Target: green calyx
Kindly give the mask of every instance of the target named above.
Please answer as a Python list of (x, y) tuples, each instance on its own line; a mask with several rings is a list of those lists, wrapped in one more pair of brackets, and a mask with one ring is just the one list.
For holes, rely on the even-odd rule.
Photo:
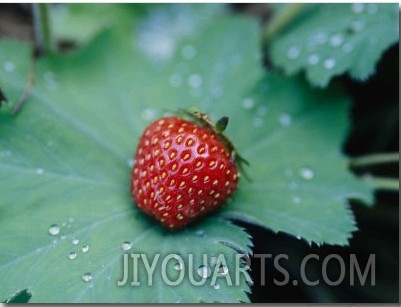
[(196, 110), (186, 109), (182, 109), (178, 112), (189, 117), (201, 126), (211, 131), (218, 136), (219, 140), (222, 142), (229, 152), (231, 157), (231, 161), (235, 163), (243, 176), (250, 181), (250, 178), (245, 171), (244, 166), (245, 165), (249, 166), (250, 164), (247, 160), (240, 155), (237, 150), (233, 143), (224, 133), (229, 121), (229, 118), (226, 116), (221, 117), (215, 124), (206, 113), (202, 113)]

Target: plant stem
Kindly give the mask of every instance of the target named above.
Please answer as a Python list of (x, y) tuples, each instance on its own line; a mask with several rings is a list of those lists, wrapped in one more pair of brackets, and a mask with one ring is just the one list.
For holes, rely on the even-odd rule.
[(266, 44), (279, 32), (299, 14), (303, 9), (306, 4), (304, 3), (291, 3), (286, 5), (286, 7), (268, 23), (264, 31), (263, 36), (263, 43)]
[(23, 92), (17, 103), (14, 107), (11, 114), (15, 115), (19, 112), (26, 100), (29, 96), (33, 85), (35, 81), (35, 62), (34, 51), (32, 50), (30, 58), (30, 64), (27, 81)]
[(378, 154), (373, 154), (355, 158), (350, 160), (350, 166), (353, 167), (365, 167), (376, 164), (392, 163), (396, 163), (399, 162), (399, 153), (382, 153)]
[(376, 189), (383, 190), (398, 192), (399, 190), (399, 181), (398, 179), (390, 178), (378, 177), (374, 177), (370, 179), (373, 185)]
[(33, 6), (34, 35), (35, 47), (37, 51), (41, 54), (47, 54), (52, 52), (53, 47), (52, 43), (51, 30), (49, 16), (49, 3), (34, 3)]

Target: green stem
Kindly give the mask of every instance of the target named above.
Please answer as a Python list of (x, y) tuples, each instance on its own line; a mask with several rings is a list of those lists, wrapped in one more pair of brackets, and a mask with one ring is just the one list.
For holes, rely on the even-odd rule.
[(382, 153), (378, 154), (373, 154), (355, 158), (350, 160), (350, 166), (353, 167), (365, 167), (376, 164), (393, 163), (398, 163), (399, 161), (399, 153)]
[(399, 190), (399, 179), (388, 178), (378, 177), (374, 177), (370, 179), (372, 183), (375, 188), (375, 189), (391, 191), (398, 192)]
[(49, 16), (49, 3), (34, 3), (33, 6), (34, 31), (34, 35), (36, 48), (40, 54), (46, 54), (51, 53), (53, 48), (52, 41), (51, 30)]
[(304, 3), (291, 3), (287, 4), (285, 8), (275, 16), (273, 18), (267, 25), (264, 32), (263, 37), (263, 41), (265, 45), (267, 43), (279, 32), (297, 16), (303, 9), (306, 4)]

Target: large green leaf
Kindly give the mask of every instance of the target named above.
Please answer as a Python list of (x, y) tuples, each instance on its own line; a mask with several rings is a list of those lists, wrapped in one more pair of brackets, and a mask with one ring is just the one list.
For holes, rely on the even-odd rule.
[[(250, 253), (250, 239), (242, 229), (230, 223), (227, 218), (241, 219), (305, 238), (309, 242), (344, 244), (355, 228), (352, 216), (346, 207), (346, 199), (354, 195), (369, 199), (369, 190), (349, 174), (339, 147), (346, 131), (347, 113), (346, 99), (335, 89), (327, 94), (310, 90), (303, 81), (269, 76), (260, 82), (264, 73), (259, 64), (258, 29), (249, 19), (227, 17), (206, 21), (187, 37), (174, 38), (169, 52), (157, 58), (159, 44), (142, 40), (144, 31), (151, 36), (154, 30), (145, 18), (124, 40), (124, 32), (112, 30), (102, 33), (82, 51), (72, 56), (51, 56), (38, 61), (36, 69), (36, 83), (31, 96), (18, 116), (10, 117), (8, 108), (0, 111), (0, 234), (0, 302), (26, 288), (32, 295), (31, 302), (224, 302), (247, 301), (248, 284), (243, 274), (238, 286), (228, 286), (227, 275), (235, 280), (236, 253)], [(195, 104), (216, 118), (227, 114), (231, 121), (227, 131), (251, 165), (248, 172), (253, 182), (243, 180), (233, 202), (217, 213), (180, 232), (168, 232), (137, 209), (129, 196), (129, 179), (133, 153), (141, 132), (148, 123), (165, 112)], [(152, 286), (147, 286), (148, 279), (143, 264), (139, 271), (140, 286), (118, 286), (116, 282), (122, 278), (123, 253), (145, 253), (150, 261), (158, 254), (178, 253), (187, 261), (189, 253), (195, 257), (194, 276), (202, 262), (202, 253), (210, 256), (225, 255), (229, 274), (220, 276), (215, 286), (211, 275), (204, 286), (189, 285), (187, 265), (184, 282), (175, 287), (166, 285), (161, 278), (161, 259), (156, 269)], [(0, 78), (0, 83), (13, 104), (24, 87), (27, 66), (27, 47), (20, 44), (1, 42), (0, 63), (8, 63)], [(177, 276), (176, 263), (173, 258), (167, 265), (168, 274)]]
[(272, 60), (289, 74), (293, 74), (305, 69), (307, 78), (313, 85), (326, 86), (331, 78), (346, 72), (352, 77), (358, 80), (364, 80), (374, 72), (376, 64), (385, 50), (399, 40), (399, 13), (397, 4), (355, 3), (351, 4), (318, 4), (309, 5), (304, 13), (286, 28), (284, 33), (273, 40), (269, 47)]

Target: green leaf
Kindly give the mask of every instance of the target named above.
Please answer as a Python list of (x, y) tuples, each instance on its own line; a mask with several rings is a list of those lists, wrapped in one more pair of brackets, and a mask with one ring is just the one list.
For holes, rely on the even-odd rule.
[(287, 74), (292, 75), (302, 70), (306, 71), (306, 77), (312, 84), (325, 87), (333, 77), (347, 72), (352, 78), (359, 80), (365, 80), (375, 71), (375, 67), (384, 51), (398, 41), (399, 33), (398, 4), (353, 3), (355, 4), (327, 4), (311, 5), (287, 27), (283, 33), (273, 40), (268, 48), (273, 63), (284, 69)]
[[(363, 199), (367, 204), (372, 203), (372, 196), (368, 185), (362, 185), (347, 170), (347, 160), (340, 152), (341, 145), (347, 130), (348, 100), (339, 88), (332, 88), (328, 91), (314, 90), (309, 88), (306, 82), (298, 78), (286, 78), (268, 74), (242, 103), (243, 112), (237, 112), (232, 121), (242, 123), (233, 134), (238, 140), (247, 140), (239, 146), (242, 154), (252, 163), (248, 171), (253, 182), (243, 182), (233, 205), (225, 208), (223, 215), (267, 227), (277, 232), (285, 232), (304, 239), (309, 243), (347, 245), (352, 232), (357, 229), (351, 212), (346, 203), (349, 198)], [(241, 102), (236, 107), (241, 108)]]
[[(246, 220), (274, 230), (302, 236), (308, 241), (344, 244), (354, 229), (353, 218), (346, 206), (346, 199), (351, 196), (369, 199), (370, 191), (348, 173), (339, 147), (346, 131), (347, 115), (346, 100), (338, 88), (329, 93), (310, 90), (305, 82), (270, 75), (263, 81), (259, 58), (257, 25), (246, 18), (234, 17), (207, 18), (187, 36), (179, 36), (172, 30), (165, 33), (169, 48), (161, 52), (158, 44), (143, 40), (143, 32), (150, 38), (157, 33), (151, 22), (160, 11), (155, 11), (139, 22), (137, 27), (121, 32), (121, 28), (112, 29), (99, 35), (80, 52), (69, 56), (56, 55), (41, 59), (36, 66), (36, 82), (30, 97), (17, 117), (12, 117), (4, 110), (0, 110), (0, 196), (0, 302), (25, 289), (32, 294), (30, 302), (227, 302), (248, 301), (247, 275), (241, 274), (238, 285), (230, 286), (225, 277), (229, 275), (235, 282), (236, 255), (250, 252), (251, 240), (242, 229), (230, 223), (227, 218)], [(226, 133), (233, 139), (242, 155), (252, 163), (248, 170), (253, 182), (242, 181), (233, 201), (215, 215), (204, 219), (181, 232), (168, 232), (137, 209), (130, 198), (129, 187), (132, 157), (141, 132), (149, 122), (169, 111), (196, 105), (215, 120), (223, 116), (231, 117)], [(140, 286), (118, 286), (117, 282), (122, 279), (123, 253), (146, 254), (150, 262), (159, 254), (179, 253), (185, 261), (185, 279), (177, 286), (167, 286), (161, 277), (162, 259), (157, 263), (152, 286), (146, 285), (149, 280), (142, 261), (138, 270)], [(0, 75), (0, 84), (7, 94), (23, 89), (25, 80), (23, 71), (27, 46), (1, 42), (0, 64), (12, 60), (16, 69)], [(188, 280), (188, 268), (198, 279), (197, 270), (202, 263), (202, 253), (210, 256), (225, 255), (229, 274), (217, 279), (218, 287), (212, 286), (212, 277), (202, 286), (191, 285)], [(176, 280), (178, 272), (173, 258), (167, 265), (167, 274)], [(309, 167), (314, 173), (306, 172), (306, 180), (296, 176), (302, 167)], [(182, 8), (183, 20), (193, 6), (176, 6)], [(194, 255), (194, 268), (189, 268), (189, 253)], [(213, 272), (214, 268), (209, 257), (209, 265)]]

